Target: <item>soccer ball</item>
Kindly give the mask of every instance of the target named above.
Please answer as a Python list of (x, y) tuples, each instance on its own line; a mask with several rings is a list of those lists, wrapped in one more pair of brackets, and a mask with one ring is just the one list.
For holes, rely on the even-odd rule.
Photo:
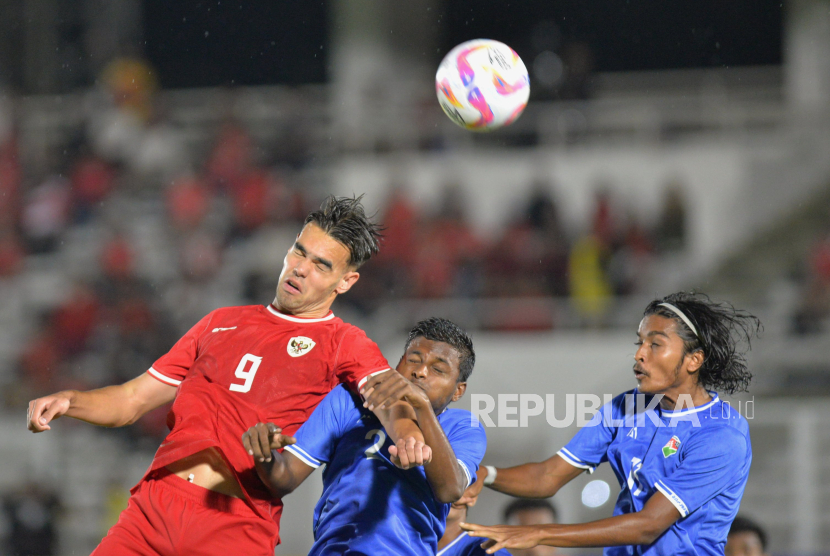
[(529, 95), (529, 81), (527, 69), (518, 54), (508, 46), (498, 41), (486, 39), (476, 39), (459, 44), (446, 55), (439, 66), (436, 75), (436, 89), (439, 102), (445, 113), (458, 125), (472, 131), (487, 131), (508, 125), (517, 119), (526, 106)]

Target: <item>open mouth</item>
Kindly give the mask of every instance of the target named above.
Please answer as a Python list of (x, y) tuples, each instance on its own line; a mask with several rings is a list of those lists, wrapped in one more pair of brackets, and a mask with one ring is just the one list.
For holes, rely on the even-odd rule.
[(633, 371), (636, 379), (640, 380), (647, 377), (648, 375), (642, 371), (634, 367)]
[(297, 283), (291, 280), (286, 280), (284, 283), (284, 289), (290, 293), (301, 293), (301, 290)]

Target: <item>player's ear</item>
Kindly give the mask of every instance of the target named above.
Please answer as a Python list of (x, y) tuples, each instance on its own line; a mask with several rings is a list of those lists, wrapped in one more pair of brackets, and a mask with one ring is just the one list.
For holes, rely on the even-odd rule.
[(357, 281), (361, 275), (355, 271), (349, 271), (343, 276), (334, 291), (339, 295), (346, 293)]
[(702, 350), (698, 350), (688, 355), (689, 361), (687, 368), (689, 373), (694, 373), (698, 371), (701, 367), (704, 361), (704, 354)]
[(453, 402), (458, 401), (465, 394), (467, 382), (460, 382), (456, 384), (456, 389), (451, 400)]

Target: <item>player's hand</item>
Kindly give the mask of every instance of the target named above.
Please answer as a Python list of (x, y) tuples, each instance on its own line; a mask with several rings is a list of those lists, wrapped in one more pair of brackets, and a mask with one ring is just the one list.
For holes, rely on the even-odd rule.
[(432, 405), (425, 391), (408, 380), (396, 371), (387, 371), (371, 377), (364, 386), (361, 392), (365, 400), (363, 406), (372, 411), (376, 409), (385, 409), (392, 406), (396, 402), (400, 400), (406, 401), (416, 410), (423, 409)]
[(502, 525), (492, 526), (484, 526), (462, 522), (460, 525), (461, 529), (467, 531), (469, 536), (489, 539), (481, 544), (487, 554), (493, 554), (497, 551), (504, 548), (525, 549), (537, 546), (541, 539), (541, 533), (538, 527), (530, 526), (506, 526)]
[(248, 429), (242, 436), (242, 444), (248, 454), (254, 457), (255, 461), (262, 462), (270, 462), (272, 459), (272, 450), (279, 449), (289, 445), (295, 444), (295, 438), (281, 434), (283, 430), (273, 423), (264, 423), (260, 422)]
[(431, 461), (432, 457), (432, 452), (431, 447), (411, 436), (400, 440), (394, 445), (389, 447), (390, 461), (398, 467), (402, 469), (408, 469), (425, 465)]
[(51, 430), (49, 423), (65, 414), (69, 409), (71, 404), (70, 395), (67, 391), (54, 394), (36, 399), (29, 402), (27, 413), (27, 426), (29, 430), (35, 433)]
[(486, 468), (482, 466), (480, 466), (477, 473), (476, 481), (465, 490), (462, 496), (456, 503), (460, 505), (462, 504), (471, 507), (475, 505), (484, 485), (484, 480), (486, 477), (488, 472)]

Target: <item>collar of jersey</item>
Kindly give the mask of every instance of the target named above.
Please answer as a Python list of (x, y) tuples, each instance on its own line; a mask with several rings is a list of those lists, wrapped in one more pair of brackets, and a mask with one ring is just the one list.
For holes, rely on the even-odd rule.
[(679, 411), (673, 411), (661, 410), (661, 415), (667, 417), (674, 417), (692, 414), (697, 412), (702, 411), (711, 407), (719, 401), (718, 393), (712, 391), (708, 391), (712, 397), (711, 401), (706, 403), (701, 406), (696, 407)]
[(438, 556), (445, 554), (448, 550), (451, 547), (467, 536), (468, 536), (466, 531), (464, 531), (459, 535), (455, 539), (445, 546), (442, 550), (438, 552)]
[(278, 311), (270, 304), (266, 307), (270, 313), (278, 317), (292, 322), (301, 323), (313, 323), (327, 321), (334, 318), (334, 314), (331, 310), (326, 316), (319, 318), (303, 318), (285, 314)]

